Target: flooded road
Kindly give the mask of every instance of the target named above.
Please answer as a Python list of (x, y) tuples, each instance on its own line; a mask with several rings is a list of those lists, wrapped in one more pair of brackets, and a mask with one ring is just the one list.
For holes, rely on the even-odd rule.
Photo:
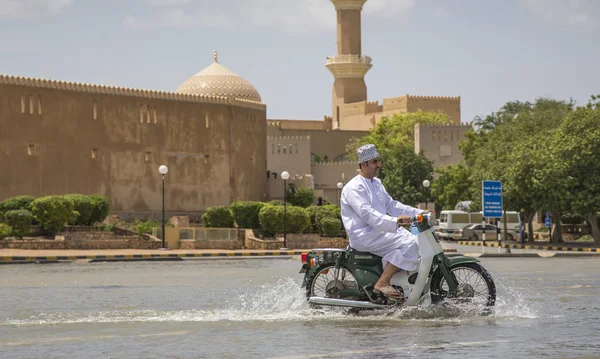
[(493, 274), (498, 290), (497, 307), (493, 315), (486, 317), (473, 316), (460, 311), (407, 309), (399, 312), (364, 313), (360, 315), (346, 315), (343, 309), (320, 311), (309, 309), (301, 287), (300, 262), (295, 259), (192, 260), (181, 262), (144, 262), (36, 264), (0, 266), (0, 358), (313, 358), (429, 358), (499, 358), (514, 357), (543, 358), (573, 358), (600, 354), (600, 258), (482, 258), (481, 263)]

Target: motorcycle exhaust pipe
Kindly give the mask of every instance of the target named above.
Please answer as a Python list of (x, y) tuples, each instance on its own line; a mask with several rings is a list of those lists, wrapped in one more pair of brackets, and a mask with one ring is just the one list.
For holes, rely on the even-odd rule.
[(347, 307), (359, 308), (370, 309), (378, 309), (387, 308), (390, 306), (386, 305), (376, 304), (371, 302), (350, 300), (338, 299), (333, 298), (315, 297), (310, 297), (308, 301), (313, 304), (322, 305), (334, 306)]

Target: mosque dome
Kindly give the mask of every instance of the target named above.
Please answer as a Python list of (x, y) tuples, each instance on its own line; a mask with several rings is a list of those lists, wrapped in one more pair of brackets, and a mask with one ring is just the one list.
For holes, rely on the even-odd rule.
[(195, 95), (216, 96), (228, 97), (259, 102), (262, 102), (260, 95), (254, 86), (249, 82), (219, 63), (216, 51), (214, 54), (214, 62), (210, 65), (188, 79), (177, 88), (176, 93)]

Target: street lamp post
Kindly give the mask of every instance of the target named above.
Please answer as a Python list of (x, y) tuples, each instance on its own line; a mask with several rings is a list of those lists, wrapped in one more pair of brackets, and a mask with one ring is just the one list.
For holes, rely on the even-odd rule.
[(286, 226), (287, 218), (287, 179), (289, 179), (290, 174), (286, 171), (281, 172), (281, 177), (284, 181), (284, 242), (283, 249), (287, 249), (287, 242), (286, 238), (287, 232)]
[(165, 176), (168, 172), (168, 167), (165, 165), (161, 165), (159, 168), (159, 172), (162, 176), (162, 247), (164, 250), (165, 246), (165, 240), (166, 236), (165, 229)]
[(337, 185), (338, 193), (338, 197), (337, 195), (339, 203), (341, 206), (341, 197), (340, 192), (344, 185), (342, 182), (338, 182)]
[[(430, 181), (426, 179), (422, 182), (423, 187), (425, 188), (425, 192), (427, 192), (430, 185)], [(425, 194), (425, 210), (427, 210), (428, 204), (428, 196), (429, 195)]]

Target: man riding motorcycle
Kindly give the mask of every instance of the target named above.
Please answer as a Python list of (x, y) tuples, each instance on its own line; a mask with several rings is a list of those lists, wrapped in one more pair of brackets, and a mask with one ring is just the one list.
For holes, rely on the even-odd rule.
[(427, 210), (423, 210), (406, 205), (392, 199), (385, 189), (380, 179), (376, 177), (379, 173), (381, 166), (381, 160), (375, 145), (369, 144), (361, 146), (357, 151), (360, 173), (347, 183), (342, 190), (341, 199), (341, 214), (344, 226), (347, 232), (350, 246), (355, 249), (362, 252), (369, 252), (382, 257), (384, 271), (375, 286), (373, 291), (394, 298), (402, 298), (403, 294), (392, 286), (390, 281), (394, 273), (400, 270), (415, 271), (417, 268), (419, 252), (417, 241), (415, 236), (402, 226), (408, 219), (422, 213), (433, 212)]

